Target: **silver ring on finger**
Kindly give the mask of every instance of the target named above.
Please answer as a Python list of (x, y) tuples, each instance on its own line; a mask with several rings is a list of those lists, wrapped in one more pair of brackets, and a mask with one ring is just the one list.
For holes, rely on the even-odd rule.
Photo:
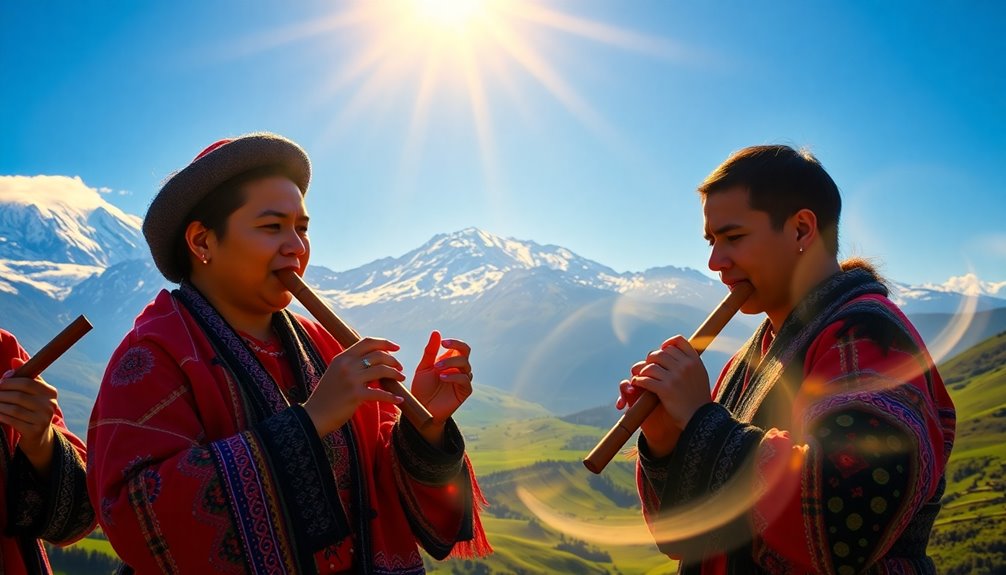
[(361, 362), (364, 369), (369, 369), (372, 365), (369, 359), (370, 358), (363, 358)]

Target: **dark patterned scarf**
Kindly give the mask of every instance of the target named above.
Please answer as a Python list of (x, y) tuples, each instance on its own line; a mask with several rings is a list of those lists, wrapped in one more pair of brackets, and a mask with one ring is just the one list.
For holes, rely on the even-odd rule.
[[(283, 310), (272, 315), (272, 328), (279, 338), (296, 378), (295, 385), (287, 397), (244, 340), (201, 293), (191, 284), (183, 281), (171, 294), (183, 304), (200, 327), (217, 354), (217, 358), (237, 382), (246, 409), (249, 425), (262, 422), (286, 409), (293, 403), (303, 403), (313, 392), (325, 371), (326, 365), (305, 330), (289, 311)], [(329, 465), (335, 466), (335, 434), (341, 434), (348, 448), (351, 483), (354, 487), (352, 497), (352, 515), (357, 519), (354, 532), (358, 538), (357, 545), (362, 552), (357, 555), (361, 572), (370, 572), (370, 542), (365, 513), (367, 496), (362, 477), (356, 443), (351, 424), (347, 422), (337, 431), (322, 438)], [(315, 548), (328, 531), (318, 526), (295, 524), (294, 529), (308, 533), (299, 539), (313, 542)], [(302, 568), (314, 569), (312, 554), (301, 551)], [(292, 477), (283, 482), (282, 488), (290, 490), (305, 489)], [(340, 515), (335, 533), (345, 534), (349, 528)]]
[[(783, 323), (764, 356), (761, 356), (762, 343), (772, 325), (767, 318), (741, 349), (719, 388), (715, 401), (723, 405), (741, 422), (758, 424), (771, 421), (771, 428), (789, 423), (791, 406), (787, 405), (802, 381), (804, 359), (810, 345), (825, 328), (837, 321), (870, 314), (871, 310), (860, 309), (848, 305), (852, 300), (867, 294), (887, 295), (888, 291), (873, 272), (864, 268), (856, 268), (834, 274), (814, 288), (794, 309)], [(772, 391), (782, 401), (773, 401), (768, 410), (761, 409)], [(874, 306), (873, 313), (879, 312), (896, 320), (883, 306)], [(775, 389), (780, 382), (784, 383), (784, 389)]]

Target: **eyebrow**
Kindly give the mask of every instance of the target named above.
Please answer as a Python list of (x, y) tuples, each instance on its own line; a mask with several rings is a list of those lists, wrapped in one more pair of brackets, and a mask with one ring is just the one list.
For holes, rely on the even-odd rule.
[(731, 223), (730, 224), (726, 224), (720, 227), (715, 230), (710, 234), (708, 232), (704, 234), (704, 239), (709, 240), (713, 239), (714, 236), (718, 235), (722, 235), (729, 232), (743, 227), (741, 224)]
[[(255, 218), (273, 217), (277, 217), (281, 219), (286, 219), (290, 217), (289, 214), (274, 210), (270, 209), (266, 209), (258, 214)], [(298, 221), (307, 221), (310, 219), (309, 216), (303, 215), (305, 216), (298, 217)]]

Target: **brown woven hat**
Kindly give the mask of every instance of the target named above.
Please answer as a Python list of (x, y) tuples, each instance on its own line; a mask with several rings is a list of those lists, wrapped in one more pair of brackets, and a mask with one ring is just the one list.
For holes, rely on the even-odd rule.
[(310, 160), (299, 145), (279, 135), (268, 133), (254, 133), (215, 142), (197, 155), (189, 165), (169, 177), (150, 204), (143, 222), (142, 230), (159, 271), (171, 282), (180, 282), (183, 278), (183, 267), (177, 259), (176, 246), (188, 215), (204, 197), (232, 178), (253, 169), (271, 165), (282, 165), (303, 194), (307, 193), (311, 172)]

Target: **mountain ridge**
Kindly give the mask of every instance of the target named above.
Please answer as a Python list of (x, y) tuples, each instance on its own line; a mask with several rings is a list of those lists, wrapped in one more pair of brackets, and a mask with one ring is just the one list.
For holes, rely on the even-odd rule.
[[(471, 343), (478, 382), (540, 405), (557, 414), (571, 414), (611, 402), (616, 385), (628, 367), (673, 333), (690, 334), (727, 292), (723, 284), (697, 270), (668, 265), (621, 273), (561, 246), (498, 236), (475, 227), (435, 235), (422, 245), (399, 256), (382, 258), (340, 273), (323, 266), (309, 265), (304, 279), (361, 333), (390, 338), (402, 345), (401, 359), (409, 371), (433, 328)], [(142, 309), (161, 289), (173, 287), (158, 273), (145, 249), (136, 258), (132, 240), (142, 243), (137, 216), (119, 218), (99, 192), (74, 179), (44, 182), (84, 197), (85, 211), (107, 230), (83, 219), (76, 224), (92, 227), (86, 237), (110, 244), (86, 263), (66, 261), (73, 246), (87, 244), (74, 235), (56, 237), (67, 245), (53, 248), (51, 259), (27, 260), (19, 242), (0, 241), (0, 304), (6, 311), (3, 326), (19, 335), (30, 352), (78, 314), (88, 314), (96, 328), (74, 348), (73, 367), (53, 367), (52, 380), (83, 398), (94, 397), (105, 362)], [(924, 338), (946, 338), (947, 357), (975, 338), (1006, 328), (1006, 301), (980, 293), (989, 287), (976, 278), (953, 278), (947, 283), (968, 290), (971, 296), (945, 291), (948, 287), (895, 285), (894, 299), (902, 298), (906, 314), (921, 309), (919, 328)], [(761, 319), (738, 314), (703, 357), (713, 375)], [(974, 322), (963, 334), (942, 336), (960, 309), (970, 310)], [(23, 212), (42, 217), (50, 208), (43, 206)], [(10, 203), (0, 193), (0, 215)], [(16, 237), (3, 227), (0, 238)], [(0, 180), (0, 192), (9, 188), (9, 181)]]

